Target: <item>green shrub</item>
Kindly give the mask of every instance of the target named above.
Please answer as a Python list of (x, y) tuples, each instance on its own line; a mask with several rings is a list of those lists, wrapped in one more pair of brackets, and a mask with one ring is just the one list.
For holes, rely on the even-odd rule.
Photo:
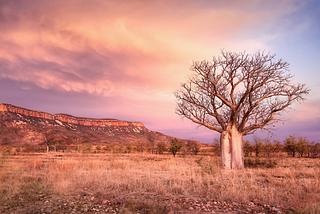
[(175, 138), (171, 140), (171, 144), (168, 149), (168, 150), (173, 154), (174, 158), (177, 153), (178, 152), (180, 151), (183, 146), (181, 142), (176, 138)]
[(12, 147), (8, 145), (9, 146), (4, 146), (1, 148), (1, 152), (6, 155), (11, 155), (12, 151)]
[(39, 151), (39, 148), (37, 146), (28, 144), (25, 144), (25, 145), (22, 151), (26, 153), (37, 152)]
[(101, 149), (101, 145), (97, 145), (96, 148), (97, 153), (100, 153), (102, 148)]
[(93, 147), (92, 144), (84, 144), (82, 147), (83, 154), (84, 153), (91, 153), (92, 147)]
[(163, 152), (167, 150), (167, 146), (166, 145), (163, 141), (159, 141), (156, 146), (157, 153), (159, 154), (163, 154)]
[(289, 155), (293, 157), (295, 157), (297, 152), (297, 140), (295, 136), (290, 135), (289, 137), (284, 140), (285, 147), (284, 148), (285, 150), (288, 154)]
[(193, 141), (189, 140), (186, 146), (187, 147), (187, 151), (194, 155), (197, 155), (200, 151), (201, 146), (199, 142), (195, 141)]

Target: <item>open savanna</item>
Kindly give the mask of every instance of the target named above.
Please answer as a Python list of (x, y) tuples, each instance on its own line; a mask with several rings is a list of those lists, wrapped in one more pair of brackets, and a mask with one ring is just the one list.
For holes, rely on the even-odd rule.
[[(10, 200), (17, 198), (22, 191), (29, 191), (23, 183), (22, 177), (29, 177), (60, 193), (78, 197), (94, 198), (99, 201), (106, 200), (123, 205), (145, 201), (150, 203), (161, 204), (169, 199), (187, 198), (194, 200), (211, 200), (247, 203), (256, 199), (262, 204), (274, 206), (279, 206), (284, 210), (299, 210), (306, 213), (315, 213), (319, 212), (320, 190), (320, 159), (304, 158), (295, 158), (285, 157), (273, 159), (276, 164), (269, 168), (263, 168), (255, 167), (242, 170), (223, 170), (220, 166), (220, 158), (209, 154), (174, 156), (169, 154), (159, 155), (146, 153), (116, 154), (111, 153), (93, 154), (49, 152), (50, 153), (22, 153), (9, 156), (1, 155), (0, 185), (0, 196), (3, 203), (10, 204)], [(184, 209), (189, 209), (186, 204)]]

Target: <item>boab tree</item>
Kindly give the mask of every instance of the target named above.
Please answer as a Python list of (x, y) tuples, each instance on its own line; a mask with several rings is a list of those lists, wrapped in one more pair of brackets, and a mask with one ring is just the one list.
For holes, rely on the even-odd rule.
[(275, 56), (259, 51), (251, 55), (246, 53), (237, 53), (221, 51), (222, 56), (217, 57), (213, 57), (212, 61), (206, 61), (194, 62), (191, 68), (194, 74), (188, 78), (187, 82), (182, 84), (181, 89), (175, 92), (177, 103), (176, 113), (198, 124), (220, 133), (220, 140), (222, 164), (223, 168), (240, 169), (244, 168), (244, 154), (242, 137), (246, 135), (251, 134), (258, 129), (263, 129), (270, 130), (272, 126), (279, 118), (275, 117), (282, 111), (289, 107), (293, 102), (303, 100), (305, 95), (309, 93), (309, 89), (303, 84), (292, 84), (292, 75), (288, 74), (289, 68), (289, 64), (281, 59), (276, 61)]

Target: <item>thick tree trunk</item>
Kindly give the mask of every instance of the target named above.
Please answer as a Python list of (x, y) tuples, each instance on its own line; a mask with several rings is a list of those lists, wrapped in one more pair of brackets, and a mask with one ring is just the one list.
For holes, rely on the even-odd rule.
[(229, 135), (227, 131), (224, 131), (221, 133), (220, 140), (221, 157), (222, 163), (222, 167), (226, 169), (231, 169), (231, 150), (230, 145), (231, 147), (229, 140)]
[(227, 130), (226, 130), (221, 133), (220, 142), (222, 163), (222, 167), (226, 169), (240, 169), (244, 168), (244, 156), (243, 145), (242, 136), (238, 131), (235, 125), (228, 125)]

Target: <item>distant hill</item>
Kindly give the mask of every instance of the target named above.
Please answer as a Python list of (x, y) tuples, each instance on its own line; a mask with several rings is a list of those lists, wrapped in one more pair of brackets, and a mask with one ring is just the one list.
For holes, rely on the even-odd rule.
[(52, 140), (59, 140), (60, 143), (67, 145), (75, 144), (80, 138), (83, 143), (101, 144), (116, 143), (120, 144), (129, 143), (133, 143), (139, 140), (154, 142), (162, 141), (168, 144), (173, 137), (165, 135), (161, 133), (149, 130), (145, 127), (143, 123), (139, 122), (126, 121), (114, 119), (100, 119), (77, 117), (66, 114), (54, 114), (28, 109), (4, 103), (0, 105), (0, 145), (22, 146), (26, 144), (35, 145), (40, 145), (45, 143), (49, 138)]

